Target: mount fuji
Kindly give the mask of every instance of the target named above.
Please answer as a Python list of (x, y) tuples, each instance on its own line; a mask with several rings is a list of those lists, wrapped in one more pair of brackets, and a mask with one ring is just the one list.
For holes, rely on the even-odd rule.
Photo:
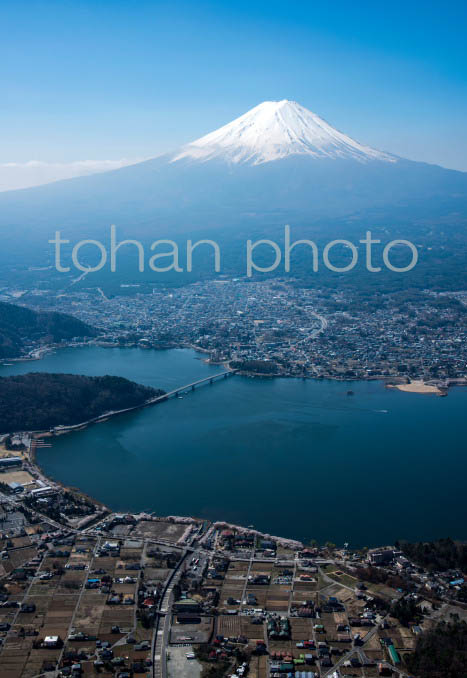
[(218, 159), (233, 163), (249, 163), (255, 165), (280, 159), (295, 155), (301, 155), (316, 158), (350, 159), (365, 162), (372, 160), (395, 162), (396, 158), (361, 144), (335, 129), (318, 116), (296, 102), (284, 100), (278, 102), (268, 101), (262, 103), (228, 124), (186, 146), (174, 156), (173, 161), (188, 159), (203, 161)]
[(467, 215), (467, 173), (407, 160), (367, 146), (338, 131), (317, 115), (295, 102), (281, 100), (264, 102), (222, 127), (174, 151), (134, 165), (103, 173), (0, 194), (0, 229), (3, 245), (0, 256), (26, 249), (43, 260), (48, 240), (58, 228), (64, 237), (95, 238), (108, 233), (110, 224), (116, 224), (122, 236), (138, 238), (166, 238), (206, 231), (230, 235), (251, 232), (267, 235), (271, 228), (287, 223), (307, 225), (333, 219), (348, 223), (358, 215), (377, 210), (385, 215), (385, 225), (390, 231), (393, 213), (412, 222), (435, 218), (447, 222), (452, 214)]

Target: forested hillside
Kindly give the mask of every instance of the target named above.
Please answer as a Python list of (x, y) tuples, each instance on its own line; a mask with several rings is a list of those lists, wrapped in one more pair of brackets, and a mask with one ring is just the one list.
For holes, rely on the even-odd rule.
[(457, 542), (449, 538), (445, 538), (432, 542), (421, 542), (411, 543), (403, 541), (398, 544), (401, 549), (407, 557), (418, 565), (430, 571), (443, 571), (451, 569), (458, 569), (463, 571), (467, 571), (467, 543)]
[(74, 337), (89, 337), (96, 336), (97, 332), (94, 328), (69, 315), (53, 312), (37, 312), (30, 309), (7, 303), (0, 302), (0, 358), (12, 358), (20, 356), (26, 346), (38, 341), (53, 342), (70, 339)]
[(148, 399), (157, 395), (163, 395), (163, 391), (140, 385), (123, 378), (113, 376), (91, 377), (67, 374), (29, 373), (30, 374), (0, 378), (0, 433), (30, 430), (44, 430), (59, 425), (71, 425), (83, 422), (112, 410), (118, 410), (142, 404)]

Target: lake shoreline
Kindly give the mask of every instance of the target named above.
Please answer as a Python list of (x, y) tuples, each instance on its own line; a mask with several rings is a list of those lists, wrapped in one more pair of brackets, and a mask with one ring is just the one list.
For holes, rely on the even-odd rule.
[[(404, 377), (390, 377), (381, 375), (369, 376), (343, 376), (330, 374), (318, 375), (302, 375), (282, 373), (267, 374), (265, 373), (236, 370), (236, 373), (240, 376), (271, 379), (276, 378), (320, 381), (327, 380), (342, 382), (364, 382), (379, 381), (383, 382), (385, 388), (396, 389), (402, 392), (419, 394), (436, 395), (440, 397), (447, 396), (451, 387), (456, 386), (467, 386), (467, 377), (455, 377), (444, 380), (433, 380), (425, 381), (421, 379), (415, 379), (403, 381)], [(96, 346), (105, 349), (133, 350), (138, 347), (145, 351), (154, 351), (158, 352), (172, 350), (183, 350), (190, 349), (205, 356), (209, 351), (193, 344), (184, 344), (168, 347), (152, 347), (124, 346), (101, 343), (91, 341), (80, 344), (72, 344), (45, 346), (35, 351), (36, 355), (14, 358), (10, 359), (12, 364), (39, 361), (54, 352), (66, 349), (83, 348)], [(227, 370), (232, 370), (228, 361), (212, 361), (205, 357), (202, 362), (208, 365), (222, 365)]]
[[(398, 395), (398, 390), (382, 388), (379, 380), (272, 378), (229, 378), (224, 385), (195, 389), (161, 408), (143, 409), (126, 417), (103, 418), (104, 426), (79, 427), (76, 437), (60, 431), (47, 439), (52, 449), (38, 449), (36, 461), (44, 476), (96, 498), (115, 512), (150, 510), (160, 516), (190, 516), (242, 526), (253, 524), (259, 531), (295, 539), (342, 542), (377, 545), (399, 538), (410, 540), (429, 539), (448, 534), (464, 537), (460, 522), (459, 485), (465, 465), (455, 442), (464, 425), (465, 389), (453, 389), (452, 402)], [(171, 391), (181, 384), (220, 373), (219, 366), (204, 363), (205, 354), (188, 349), (163, 352), (132, 349), (108, 351), (93, 346), (51, 354), (36, 364), (37, 371), (121, 375), (142, 384)], [(443, 508), (423, 522), (426, 492), (435, 491), (435, 485), (452, 489), (444, 495)], [(18, 364), (0, 371), (9, 374), (29, 372), (29, 364)], [(440, 445), (446, 450), (448, 464), (440, 471), (438, 461)], [(392, 497), (395, 486), (403, 502), (395, 506)], [(448, 470), (454, 463), (460, 469), (454, 480)], [(367, 509), (378, 505), (377, 515)], [(382, 504), (381, 493), (388, 498)]]
[[(386, 378), (379, 376), (369, 377), (365, 379), (357, 377), (319, 376), (302, 376), (282, 374), (266, 374), (232, 369), (228, 362), (213, 362), (209, 360), (201, 360), (208, 365), (222, 365), (226, 370), (238, 376), (256, 379), (263, 379), (267, 380), (280, 379), (310, 381), (318, 382), (327, 380), (345, 383), (350, 382), (382, 382), (385, 388), (397, 390), (401, 392), (444, 397), (448, 396), (448, 389), (453, 386), (467, 386), (467, 380), (456, 380), (455, 384), (444, 386), (438, 386), (419, 380), (413, 380), (406, 383), (391, 383)], [(74, 424), (66, 425), (58, 424), (51, 429), (28, 431), (14, 431), (1, 435), (16, 435), (20, 433), (31, 435), (44, 435), (59, 436), (76, 431), (84, 430), (93, 425), (107, 422), (111, 419), (134, 411), (141, 410), (171, 399), (168, 395), (164, 394), (154, 399), (121, 410), (105, 412), (91, 419)], [(15, 361), (23, 362), (40, 360), (54, 351), (48, 349), (39, 357)], [(158, 350), (182, 350), (188, 348), (194, 351), (203, 353), (203, 350), (192, 346), (170, 349), (153, 349)], [(85, 344), (80, 346), (67, 346), (62, 348), (84, 348), (92, 344)], [(126, 350), (131, 350), (131, 347), (117, 347)], [(354, 395), (352, 391), (347, 391), (348, 396)], [(103, 346), (104, 349), (111, 348)]]

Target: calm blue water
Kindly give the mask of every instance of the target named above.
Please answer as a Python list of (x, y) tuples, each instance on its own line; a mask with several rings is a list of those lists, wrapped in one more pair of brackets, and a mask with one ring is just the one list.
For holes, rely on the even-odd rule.
[[(467, 538), (467, 515), (465, 498), (467, 413), (467, 389), (453, 389), (447, 398), (403, 393), (386, 389), (378, 382), (351, 382), (253, 379), (235, 376), (176, 399), (53, 440), (53, 448), (40, 451), (39, 461), (45, 472), (58, 480), (83, 489), (116, 510), (152, 510), (161, 515), (174, 514), (228, 520), (279, 535), (362, 546), (390, 543), (397, 539), (429, 539), (445, 536)], [(103, 348), (65, 349), (40, 361), (0, 368), (0, 375), (38, 371), (121, 375), (139, 382), (168, 389), (221, 370), (218, 366), (208, 366), (200, 360), (202, 356), (189, 350), (153, 351)], [(345, 395), (349, 387), (356, 393), (353, 397)]]

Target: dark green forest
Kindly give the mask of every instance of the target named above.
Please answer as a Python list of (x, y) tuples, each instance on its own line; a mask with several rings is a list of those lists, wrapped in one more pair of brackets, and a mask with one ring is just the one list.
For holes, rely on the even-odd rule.
[(455, 620), (448, 623), (442, 622), (432, 629), (423, 633), (418, 639), (414, 652), (405, 655), (405, 661), (410, 672), (421, 678), (465, 678), (467, 674), (467, 623)]
[(277, 365), (273, 361), (257, 360), (243, 360), (241, 361), (231, 361), (229, 366), (233, 369), (239, 370), (243, 372), (255, 373), (256, 374), (273, 375), (278, 373)]
[(421, 542), (411, 543), (403, 541), (397, 543), (399, 547), (409, 559), (421, 567), (430, 571), (445, 571), (451, 569), (467, 571), (467, 544), (455, 541), (449, 538), (445, 538), (432, 542)]
[(110, 376), (93, 377), (67, 374), (29, 373), (30, 374), (0, 378), (0, 433), (30, 430), (45, 430), (58, 425), (72, 425), (86, 421), (111, 410), (117, 410), (140, 405), (148, 399), (157, 395), (163, 395), (163, 391), (140, 385), (120, 377)]
[(42, 340), (46, 343), (53, 343), (78, 337), (92, 337), (97, 335), (97, 331), (93, 328), (72, 316), (55, 312), (37, 312), (29, 309), (0, 301), (0, 358), (14, 358), (20, 356), (26, 345)]

